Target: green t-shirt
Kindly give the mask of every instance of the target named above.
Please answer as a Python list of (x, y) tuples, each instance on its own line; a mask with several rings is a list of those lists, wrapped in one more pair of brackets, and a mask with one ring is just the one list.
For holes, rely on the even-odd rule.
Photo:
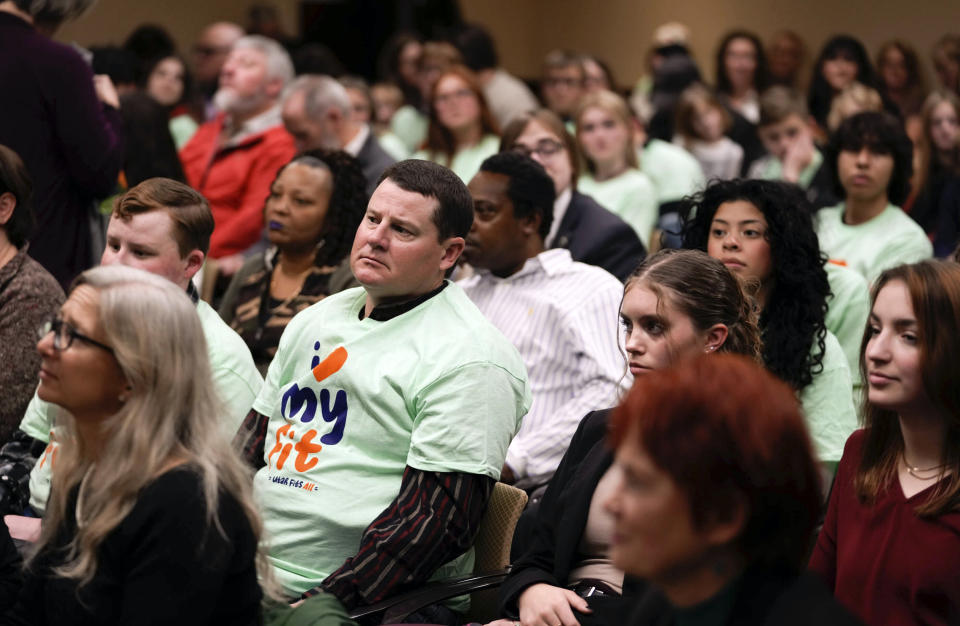
[(852, 381), (855, 387), (859, 387), (862, 382), (860, 378), (859, 357), (860, 347), (870, 310), (870, 299), (868, 286), (865, 279), (858, 272), (829, 261), (824, 265), (832, 294), (827, 300), (828, 308), (825, 321), (827, 329), (835, 335), (847, 359)]
[(688, 152), (679, 146), (657, 139), (651, 139), (638, 153), (641, 171), (652, 181), (657, 192), (658, 204), (677, 201), (702, 189), (705, 184), (705, 178), (699, 162)]
[[(250, 409), (261, 388), (263, 382), (245, 343), (219, 316), (205, 301), (199, 301), (196, 308), (203, 329), (215, 387), (226, 409), (222, 421), (225, 433), (232, 438)], [(30, 491), (30, 504), (39, 514), (44, 511), (50, 487), (52, 461), (57, 446), (53, 430), (59, 407), (41, 400), (35, 393), (19, 426), (21, 430), (32, 437), (49, 444), (31, 472), (29, 487)]]
[(644, 174), (633, 167), (613, 178), (598, 183), (589, 172), (581, 175), (577, 184), (578, 191), (594, 198), (600, 205), (619, 216), (634, 229), (646, 248), (649, 248), (651, 236), (659, 216), (659, 208), (656, 190), (651, 180)]
[(444, 155), (435, 153), (432, 158), (428, 150), (419, 150), (411, 158), (433, 161), (450, 169), (460, 177), (466, 185), (475, 176), (484, 160), (498, 152), (500, 140), (496, 135), (484, 135), (477, 144), (463, 149), (454, 154), (452, 162), (448, 163)]
[[(783, 180), (783, 169), (782, 162), (778, 159), (772, 156), (768, 156), (758, 160), (750, 169), (748, 176), (750, 178), (769, 180)], [(810, 162), (799, 174), (797, 183), (802, 189), (807, 189), (823, 163), (823, 157), (820, 151), (815, 148)]]
[(835, 207), (820, 209), (817, 219), (817, 232), (821, 249), (830, 259), (857, 271), (871, 284), (883, 270), (902, 264), (916, 262), (933, 257), (932, 244), (921, 227), (896, 206), (888, 205), (879, 215), (864, 223), (853, 226), (845, 224), (842, 219), (845, 205), (841, 204)]
[(387, 132), (377, 137), (377, 139), (381, 146), (390, 156), (399, 161), (409, 158), (411, 152), (399, 137), (392, 132)]
[(429, 120), (416, 109), (409, 105), (404, 105), (396, 111), (390, 122), (390, 131), (401, 140), (406, 148), (406, 153), (410, 154), (419, 149), (427, 135)]
[(191, 139), (199, 127), (196, 121), (190, 116), (186, 114), (182, 114), (171, 119), (169, 123), (169, 130), (178, 151)]
[[(397, 496), (406, 465), (423, 471), (469, 473), (499, 478), (509, 444), (532, 402), (524, 365), (519, 353), (470, 301), (459, 286), (450, 283), (441, 292), (407, 312), (385, 321), (358, 318), (367, 294), (359, 287), (326, 298), (294, 317), (285, 329), (254, 410), (270, 418), (263, 455), (266, 465), (255, 475), (254, 484), (270, 546), (269, 553), (280, 583), (289, 595), (298, 595), (320, 583), (358, 549), (362, 533)], [(436, 578), (470, 573), (474, 554), (470, 551), (439, 569)]]
[[(846, 440), (858, 426), (857, 414), (853, 400), (853, 393), (849, 367), (842, 349), (836, 337), (828, 330), (825, 339), (825, 351), (822, 363), (822, 371), (814, 375), (811, 383), (801, 390), (799, 397), (816, 453), (821, 461), (835, 463), (840, 460)], [(818, 349), (816, 342), (810, 351)]]

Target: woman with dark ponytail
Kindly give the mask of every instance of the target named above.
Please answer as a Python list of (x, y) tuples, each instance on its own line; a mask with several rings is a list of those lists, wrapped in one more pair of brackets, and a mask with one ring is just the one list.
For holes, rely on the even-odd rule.
[[(510, 626), (518, 617), (522, 623), (579, 623), (583, 625), (625, 623), (644, 584), (625, 575), (609, 561), (608, 551), (612, 538), (612, 519), (601, 506), (616, 480), (610, 469), (614, 457), (605, 444), (610, 409), (589, 413), (581, 423), (538, 507), (527, 510), (514, 538), (514, 545), (523, 547), (500, 591), (501, 614), (509, 618), (496, 623)], [(641, 376), (698, 355), (731, 352), (760, 361), (760, 334), (751, 303), (734, 275), (719, 262), (698, 251), (665, 250), (649, 257), (626, 281), (620, 311), (628, 367), (632, 376)]]

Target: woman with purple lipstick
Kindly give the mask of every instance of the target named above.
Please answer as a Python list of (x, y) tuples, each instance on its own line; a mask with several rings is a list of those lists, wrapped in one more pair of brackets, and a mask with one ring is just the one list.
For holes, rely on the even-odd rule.
[(364, 175), (356, 160), (344, 152), (313, 150), (296, 157), (280, 170), (271, 186), (264, 210), (270, 246), (266, 251), (249, 258), (232, 280), (221, 305), (220, 315), (246, 342), (261, 373), (265, 372), (275, 353), (284, 328), (295, 314), (327, 296), (347, 286), (350, 278), (348, 269), (340, 267), (349, 254), (355, 232), (365, 211), (368, 200)]

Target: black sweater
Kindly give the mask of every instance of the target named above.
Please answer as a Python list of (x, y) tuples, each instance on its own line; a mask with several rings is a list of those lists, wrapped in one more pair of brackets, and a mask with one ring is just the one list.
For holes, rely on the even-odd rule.
[(76, 532), (75, 508), (77, 489), (71, 494), (69, 512), (54, 542), (42, 552), (27, 573), (17, 605), (2, 619), (3, 624), (91, 625), (96, 624), (175, 624), (179, 626), (206, 624), (254, 625), (262, 622), (260, 605), (261, 595), (255, 568), (256, 542), (247, 519), (235, 498), (221, 490), (217, 514), (224, 533), (207, 522), (200, 477), (188, 468), (182, 467), (166, 472), (143, 488), (132, 511), (107, 537), (99, 547), (97, 570), (92, 581), (78, 590), (76, 581), (52, 575), (52, 568), (64, 562), (64, 548)]

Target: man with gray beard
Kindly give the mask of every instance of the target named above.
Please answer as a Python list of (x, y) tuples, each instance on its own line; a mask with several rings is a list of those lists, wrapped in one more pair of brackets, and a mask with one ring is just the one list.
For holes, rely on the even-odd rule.
[(235, 43), (222, 68), (214, 102), (221, 113), (201, 127), (181, 151), (180, 156), (188, 183), (209, 200), (216, 225), (210, 243), (209, 257), (217, 260), (222, 274), (231, 275), (242, 265), (244, 252), (259, 240), (263, 226), (262, 210), (271, 185), (279, 168), (288, 162), (295, 154), (294, 142), (282, 125), (278, 100), (285, 86), (293, 77), (293, 67), (287, 52), (275, 41), (256, 35), (241, 38)]

